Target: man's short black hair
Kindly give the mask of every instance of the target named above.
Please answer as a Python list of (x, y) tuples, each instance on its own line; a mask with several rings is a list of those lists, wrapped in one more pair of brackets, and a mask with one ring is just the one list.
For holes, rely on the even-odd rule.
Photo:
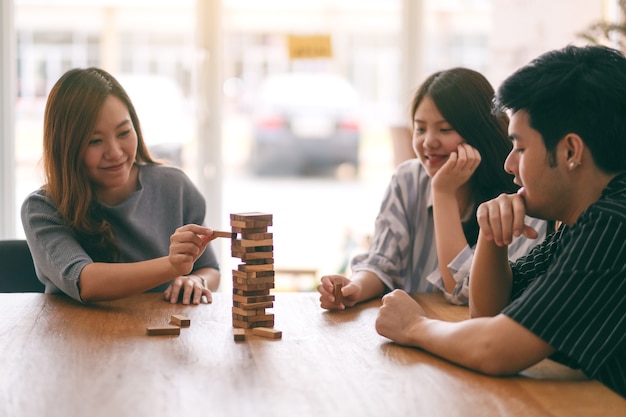
[(590, 151), (596, 165), (606, 173), (616, 173), (626, 170), (626, 59), (620, 51), (604, 46), (591, 46), (579, 47), (571, 46), (545, 53), (518, 70), (504, 81), (498, 90), (494, 102), (494, 112), (499, 113), (509, 110), (512, 114), (523, 109), (529, 116), (530, 126), (542, 135), (546, 148), (553, 158), (557, 143), (568, 133), (578, 134)]

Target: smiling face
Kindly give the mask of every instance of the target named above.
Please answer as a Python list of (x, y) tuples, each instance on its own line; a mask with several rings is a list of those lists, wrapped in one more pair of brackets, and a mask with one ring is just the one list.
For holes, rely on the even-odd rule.
[(433, 177), (448, 159), (450, 153), (457, 151), (458, 144), (466, 142), (443, 117), (436, 106), (434, 102), (429, 96), (425, 96), (417, 108), (414, 115), (413, 146), (415, 151), (430, 177)]
[(115, 195), (119, 198), (129, 195), (135, 188), (134, 180), (132, 175), (137, 149), (137, 136), (126, 105), (117, 97), (109, 95), (106, 99), (99, 113), (98, 118), (83, 157), (83, 161), (87, 175), (93, 185), (97, 195), (105, 204), (108, 196)]

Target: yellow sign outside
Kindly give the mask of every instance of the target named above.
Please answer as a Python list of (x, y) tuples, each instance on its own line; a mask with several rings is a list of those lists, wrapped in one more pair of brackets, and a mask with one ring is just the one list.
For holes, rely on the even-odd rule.
[(289, 59), (327, 58), (332, 58), (332, 52), (331, 37), (328, 35), (311, 35), (307, 36), (293, 35), (289, 35), (288, 38)]

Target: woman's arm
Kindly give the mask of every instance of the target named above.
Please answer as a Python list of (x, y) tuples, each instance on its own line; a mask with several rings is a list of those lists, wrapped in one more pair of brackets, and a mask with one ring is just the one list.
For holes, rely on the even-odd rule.
[(445, 289), (450, 294), (458, 284), (447, 267), (468, 244), (463, 231), (461, 220), (461, 211), (473, 203), (469, 188), (469, 180), (480, 163), (480, 155), (477, 150), (467, 144), (462, 144), (457, 147), (457, 152), (452, 152), (446, 162), (435, 174), (432, 179), (433, 197), (433, 214), (435, 229), (435, 237), (439, 268)]
[[(350, 263), (351, 274), (350, 279), (341, 275), (331, 275), (323, 276), (319, 287), (321, 307), (329, 309), (342, 309), (383, 294), (387, 288), (404, 287), (410, 284), (410, 267), (411, 252), (414, 244), (422, 246), (422, 242), (416, 242), (411, 232), (414, 226), (408, 222), (414, 221), (420, 226), (427, 222), (419, 222), (414, 218), (426, 218), (426, 195), (422, 192), (429, 185), (425, 173), (417, 159), (403, 163), (396, 171), (387, 188), (376, 219), (374, 232), (367, 252), (355, 256)], [(342, 303), (335, 303), (332, 283), (335, 279), (342, 282)]]
[(455, 196), (444, 192), (439, 192), (433, 188), (433, 216), (435, 228), (435, 237), (439, 269), (446, 293), (452, 293), (457, 284), (448, 266), (468, 244), (463, 231), (458, 203)]
[(121, 298), (142, 292), (175, 278), (187, 274), (192, 271), (194, 263), (203, 252), (208, 244), (212, 239), (212, 230), (202, 226), (192, 224), (178, 228), (171, 238), (170, 247), (170, 252), (168, 256), (145, 261), (130, 263), (103, 263), (99, 262), (86, 265), (81, 272), (79, 282), (81, 300), (87, 302)]
[(171, 280), (179, 275), (169, 262), (169, 256), (155, 259), (131, 263), (107, 263), (97, 262), (86, 265), (81, 272), (79, 282), (80, 296), (83, 302), (103, 301), (122, 298), (140, 293)]

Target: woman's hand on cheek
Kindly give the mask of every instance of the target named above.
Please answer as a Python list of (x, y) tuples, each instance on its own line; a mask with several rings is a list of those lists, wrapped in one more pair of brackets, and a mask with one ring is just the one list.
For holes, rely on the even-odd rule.
[(432, 185), (435, 190), (440, 192), (455, 193), (461, 187), (468, 182), (480, 164), (481, 158), (479, 151), (465, 143), (458, 145), (456, 152), (451, 152), (448, 159), (443, 165), (435, 174), (432, 179)]

